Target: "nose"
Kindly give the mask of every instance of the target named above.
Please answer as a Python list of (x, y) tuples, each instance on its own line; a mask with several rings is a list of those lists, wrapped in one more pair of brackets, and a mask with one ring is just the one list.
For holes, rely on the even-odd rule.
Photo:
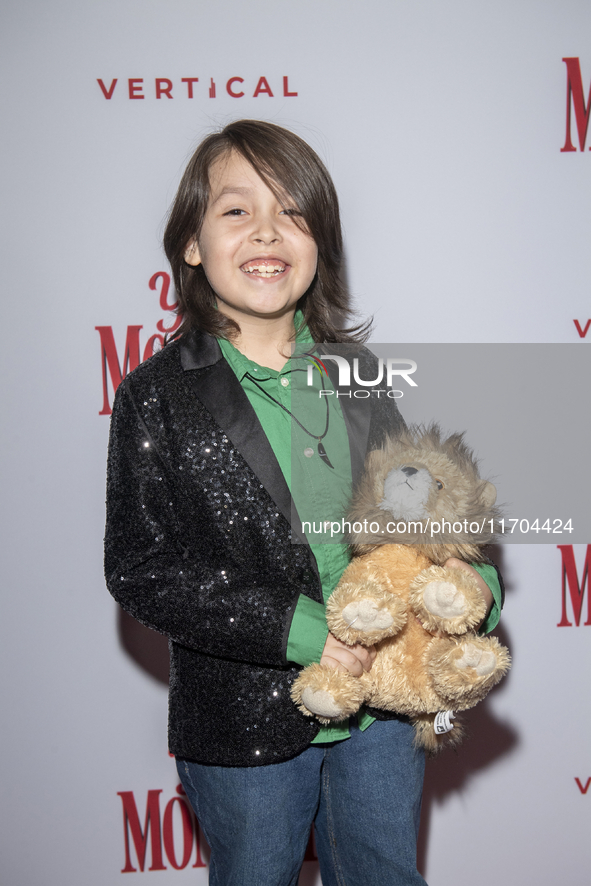
[(402, 466), (401, 471), (408, 477), (410, 477), (417, 473), (418, 473), (418, 469), (408, 466)]
[(272, 213), (261, 213), (255, 217), (253, 229), (251, 237), (252, 241), (261, 244), (269, 245), (280, 241), (281, 237), (278, 225)]

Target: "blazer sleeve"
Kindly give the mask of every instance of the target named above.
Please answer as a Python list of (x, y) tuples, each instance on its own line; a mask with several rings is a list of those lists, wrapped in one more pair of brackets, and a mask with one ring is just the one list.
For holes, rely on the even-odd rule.
[(170, 468), (162, 457), (125, 382), (119, 386), (114, 402), (109, 445), (107, 480), (107, 513), (105, 543), (105, 577), (110, 592), (123, 608), (145, 625), (166, 634), (175, 642), (215, 657), (270, 666), (285, 666), (287, 637), (302, 585), (297, 582), (298, 577), (309, 584), (313, 579), (303, 557), (301, 571), (297, 560), (289, 578), (256, 568), (256, 551), (236, 560), (229, 546), (227, 562), (219, 563), (220, 533), (209, 541), (219, 556), (207, 557), (207, 545), (187, 544), (179, 522), (176, 498), (178, 491), (167, 472)]

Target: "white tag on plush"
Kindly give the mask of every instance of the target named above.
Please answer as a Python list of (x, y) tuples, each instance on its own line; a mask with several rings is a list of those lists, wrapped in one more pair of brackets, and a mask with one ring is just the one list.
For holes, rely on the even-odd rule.
[(434, 722), (434, 730), (436, 734), (443, 734), (449, 732), (453, 729), (453, 724), (450, 720), (455, 719), (453, 711), (443, 711), (436, 714)]

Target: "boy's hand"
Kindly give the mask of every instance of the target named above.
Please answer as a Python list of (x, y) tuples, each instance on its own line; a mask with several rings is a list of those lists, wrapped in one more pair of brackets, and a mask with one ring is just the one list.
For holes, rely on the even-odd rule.
[(320, 663), (357, 677), (370, 670), (376, 655), (375, 647), (365, 647), (359, 644), (348, 646), (329, 633), (324, 648)]

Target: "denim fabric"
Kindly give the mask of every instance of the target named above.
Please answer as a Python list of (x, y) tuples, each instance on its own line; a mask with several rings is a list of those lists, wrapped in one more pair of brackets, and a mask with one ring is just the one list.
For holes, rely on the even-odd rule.
[(416, 869), (416, 849), (425, 756), (413, 746), (413, 728), (399, 719), (374, 723), (363, 733), (352, 724), (350, 739), (330, 745), (313, 745), (290, 761), (262, 767), (242, 768), (209, 766), (179, 759), (177, 765), (181, 781), (211, 848), (210, 886), (296, 886), (306, 847), (312, 821), (315, 825), (316, 841), (323, 886), (417, 886), (426, 883)]

